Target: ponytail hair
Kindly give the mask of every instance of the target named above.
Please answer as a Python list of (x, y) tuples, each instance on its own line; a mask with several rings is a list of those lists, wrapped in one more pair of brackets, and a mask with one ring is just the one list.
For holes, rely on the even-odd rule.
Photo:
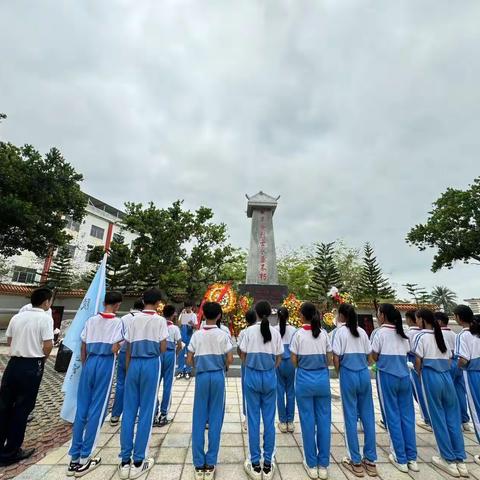
[(432, 311), (424, 308), (420, 308), (416, 313), (417, 318), (422, 319), (424, 328), (428, 325), (432, 327), (434, 332), (435, 339), (437, 346), (442, 353), (447, 352), (447, 346), (446, 346), (442, 331), (440, 326)]
[(255, 306), (255, 311), (258, 317), (261, 321), (260, 329), (264, 342), (267, 343), (271, 341), (272, 335), (270, 330), (269, 317), (271, 315), (272, 311), (270, 303), (267, 301), (263, 300), (258, 302)]
[(346, 321), (346, 325), (350, 332), (354, 337), (359, 337), (360, 335), (358, 331), (358, 323), (356, 311), (352, 305), (344, 303), (339, 306), (338, 310), (338, 314), (343, 316)]
[(385, 316), (387, 322), (395, 326), (396, 332), (399, 336), (405, 339), (409, 338), (405, 334), (403, 327), (403, 322), (400, 311), (394, 307), (394, 305), (387, 303), (382, 303), (379, 307), (379, 312)]
[(473, 318), (473, 320), (470, 326), (470, 330), (471, 334), (475, 336), (480, 337), (480, 315), (474, 315)]
[(311, 327), (312, 335), (314, 338), (318, 338), (320, 334), (321, 330), (321, 321), (319, 313), (317, 309), (314, 304), (309, 302), (306, 302), (301, 305), (300, 312), (305, 319), (310, 323)]
[(279, 323), (279, 328), (282, 339), (286, 331), (286, 327), (287, 321), (289, 317), (289, 312), (287, 308), (285, 307), (280, 307), (277, 312)]

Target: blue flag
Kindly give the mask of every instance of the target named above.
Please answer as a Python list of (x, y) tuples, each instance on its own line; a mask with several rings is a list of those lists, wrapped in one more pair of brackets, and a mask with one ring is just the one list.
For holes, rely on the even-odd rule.
[(60, 414), (61, 418), (73, 424), (75, 418), (77, 402), (77, 396), (80, 377), (82, 369), (81, 354), (81, 334), (88, 319), (98, 313), (101, 308), (105, 296), (106, 288), (106, 266), (107, 256), (106, 253), (71, 324), (66, 333), (63, 344), (72, 351), (72, 357), (63, 383), (62, 390), (65, 394), (62, 409)]

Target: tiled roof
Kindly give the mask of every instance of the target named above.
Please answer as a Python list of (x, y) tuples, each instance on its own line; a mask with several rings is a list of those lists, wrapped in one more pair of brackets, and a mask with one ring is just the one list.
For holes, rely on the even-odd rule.
[[(416, 304), (414, 303), (396, 303), (392, 304), (400, 311), (415, 310), (422, 308), (426, 308), (432, 310), (437, 310), (438, 308), (437, 304), (425, 303)], [(358, 302), (357, 305), (358, 308), (373, 309), (373, 302)]]
[[(0, 283), (0, 294), (7, 295), (18, 296), (22, 296), (29, 297), (33, 289), (38, 287), (38, 285), (24, 285), (10, 284)], [(87, 290), (81, 289), (73, 289), (68, 291), (57, 292), (56, 296), (60, 298), (83, 298)], [(140, 294), (136, 293), (128, 293), (123, 296), (130, 297), (136, 297)]]

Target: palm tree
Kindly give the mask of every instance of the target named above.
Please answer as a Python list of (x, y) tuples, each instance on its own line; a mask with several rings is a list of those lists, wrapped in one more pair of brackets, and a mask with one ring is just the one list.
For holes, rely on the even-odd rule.
[(456, 305), (457, 294), (451, 290), (447, 287), (443, 286), (437, 286), (433, 288), (431, 294), (431, 298), (432, 302), (440, 306), (445, 313), (451, 314)]

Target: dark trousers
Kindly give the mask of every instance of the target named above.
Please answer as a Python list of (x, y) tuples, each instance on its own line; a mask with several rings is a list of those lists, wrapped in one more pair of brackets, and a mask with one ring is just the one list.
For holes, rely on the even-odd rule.
[(12, 357), (9, 361), (3, 375), (0, 388), (0, 456), (5, 457), (14, 456), (22, 445), (24, 439), (28, 416), (34, 408), (44, 369), (44, 358), (34, 358)]

